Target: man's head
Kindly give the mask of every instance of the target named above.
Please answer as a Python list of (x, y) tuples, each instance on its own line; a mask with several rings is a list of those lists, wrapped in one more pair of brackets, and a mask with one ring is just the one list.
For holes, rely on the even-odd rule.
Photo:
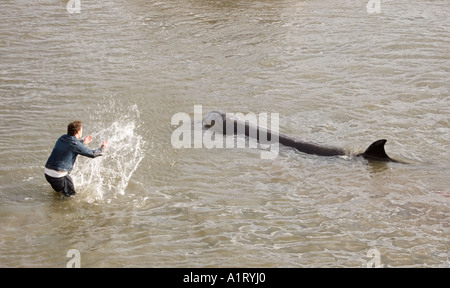
[(82, 122), (80, 121), (75, 121), (71, 123), (68, 126), (67, 134), (71, 136), (74, 136), (78, 138), (79, 140), (82, 136)]

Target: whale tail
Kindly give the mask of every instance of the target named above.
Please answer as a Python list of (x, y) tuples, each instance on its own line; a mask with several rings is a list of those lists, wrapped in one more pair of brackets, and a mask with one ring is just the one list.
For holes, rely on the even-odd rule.
[(370, 160), (374, 160), (388, 162), (400, 162), (391, 158), (386, 154), (384, 146), (387, 141), (386, 139), (381, 139), (374, 142), (366, 149), (364, 153), (363, 153), (359, 155), (363, 157)]

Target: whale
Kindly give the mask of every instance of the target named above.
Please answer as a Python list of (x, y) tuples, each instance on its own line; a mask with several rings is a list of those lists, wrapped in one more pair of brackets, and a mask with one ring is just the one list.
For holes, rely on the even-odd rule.
[[(229, 114), (216, 110), (207, 113), (203, 120), (203, 126), (209, 129), (213, 128), (225, 135), (237, 135), (242, 134), (248, 137), (252, 137), (262, 144), (273, 144), (275, 140), (282, 145), (293, 148), (303, 153), (321, 156), (349, 156), (345, 149), (308, 142), (280, 133), (271, 131), (271, 130), (238, 118), (233, 114)], [(387, 155), (385, 149), (386, 139), (379, 139), (372, 143), (364, 152), (356, 154), (355, 156), (364, 158), (371, 161), (402, 163), (401, 161), (394, 159)]]

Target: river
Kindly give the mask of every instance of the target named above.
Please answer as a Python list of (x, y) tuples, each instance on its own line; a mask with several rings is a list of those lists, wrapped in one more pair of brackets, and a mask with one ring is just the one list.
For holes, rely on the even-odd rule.
[[(447, 0), (397, 1), (369, 1), (281, 0), (187, 0), (160, 1), (130, 0), (76, 1), (49, 0), (1, 0), (0, 23), (0, 267), (64, 267), (72, 265), (75, 255), (80, 267), (449, 267), (450, 218), (450, 7)], [(265, 147), (206, 148), (200, 141), (200, 147), (176, 148), (171, 135), (181, 126), (171, 121), (176, 114), (188, 115), (194, 127), (201, 126), (201, 118), (212, 109), (231, 113), (279, 115), (279, 132), (307, 141), (344, 148), (349, 157), (323, 157), (305, 154), (280, 146), (274, 159), (261, 159)], [(111, 146), (102, 158), (79, 158), (72, 174), (78, 194), (70, 199), (61, 198), (44, 179), (43, 168), (57, 138), (64, 133), (69, 122), (82, 119), (85, 135), (93, 135), (92, 150), (108, 139)], [(376, 139), (387, 139), (386, 152), (392, 157), (409, 163), (373, 163), (352, 155), (362, 152)]]

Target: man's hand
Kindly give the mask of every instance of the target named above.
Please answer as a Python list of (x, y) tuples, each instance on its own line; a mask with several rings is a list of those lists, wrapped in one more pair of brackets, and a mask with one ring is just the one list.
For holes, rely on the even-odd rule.
[(92, 142), (93, 139), (91, 135), (90, 135), (86, 137), (85, 137), (83, 141), (84, 144), (86, 145)]
[(108, 141), (104, 141), (102, 144), (102, 146), (101, 146), (104, 151), (108, 146), (109, 145)]

